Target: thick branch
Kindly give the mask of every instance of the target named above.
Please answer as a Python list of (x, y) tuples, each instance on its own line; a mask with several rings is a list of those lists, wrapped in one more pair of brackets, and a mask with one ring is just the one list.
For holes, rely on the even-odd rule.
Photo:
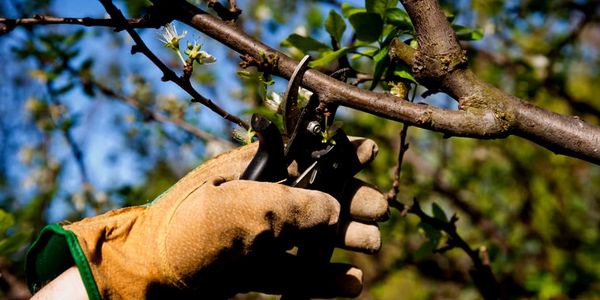
[[(434, 79), (442, 90), (458, 100), (460, 109), (468, 111), (475, 111), (482, 110), (494, 113), (499, 118), (507, 121), (507, 133), (523, 137), (547, 148), (556, 153), (580, 158), (597, 164), (600, 163), (600, 128), (588, 124), (577, 118), (569, 117), (550, 112), (505, 93), (483, 81), (468, 69), (460, 67), (455, 69), (448, 68), (446, 73), (438, 73)], [(449, 60), (439, 55), (449, 54), (453, 58), (463, 52), (454, 34), (447, 34), (452, 28), (435, 0), (409, 1), (402, 1), (416, 28), (420, 47), (414, 54), (410, 55), (411, 48), (400, 42), (393, 43), (396, 49), (392, 51), (392, 55), (408, 63), (412, 63), (413, 71), (417, 68), (421, 68), (419, 57), (425, 51), (427, 57), (438, 57), (433, 61), (426, 61), (424, 67), (434, 69), (438, 65), (442, 65)], [(430, 35), (423, 38), (419, 35)], [(425, 80), (433, 80), (426, 76)]]
[[(409, 103), (391, 95), (366, 91), (334, 79), (316, 70), (309, 70), (304, 77), (302, 85), (320, 94), (321, 99), (415, 126), (444, 133), (448, 136), (456, 136), (489, 139), (517, 135), (539, 144), (557, 153), (575, 157), (595, 163), (600, 165), (600, 152), (598, 148), (600, 140), (600, 128), (585, 123), (577, 118), (562, 116), (542, 109), (505, 93), (484, 82), (469, 70), (464, 68), (464, 53), (456, 40), (454, 33), (450, 33), (451, 28), (439, 6), (435, 0), (403, 1), (415, 25), (418, 35), (431, 35), (436, 38), (420, 38), (420, 50), (416, 51), (400, 42), (391, 47), (391, 56), (411, 64), (417, 78), (424, 79), (425, 86), (438, 88), (459, 101), (459, 111), (446, 110), (426, 105)], [(208, 14), (185, 1), (169, 2), (162, 0), (153, 0), (161, 11), (196, 28), (236, 51), (255, 58), (260, 61), (264, 56), (274, 58), (271, 73), (287, 78), (291, 76), (297, 62), (244, 33), (232, 23), (223, 21)], [(208, 106), (222, 116), (230, 120), (236, 118), (218, 108), (212, 101), (201, 96), (187, 83), (183, 82), (148, 50), (141, 47), (144, 53), (165, 73), (165, 77), (173, 80), (200, 102)], [(118, 22), (116, 28), (125, 28), (137, 35), (124, 19)], [(138, 46), (142, 45), (132, 35)], [(419, 75), (419, 70), (429, 70)]]
[[(600, 128), (585, 123), (580, 120), (549, 112), (506, 94), (483, 81), (462, 65), (462, 51), (454, 35), (437, 33), (438, 38), (445, 36), (446, 40), (423, 39), (422, 43), (430, 44), (426, 49), (432, 49), (432, 55), (426, 55), (447, 72), (440, 78), (442, 90), (459, 100), (461, 110), (457, 111), (446, 110), (426, 105), (409, 103), (390, 95), (366, 91), (334, 79), (314, 69), (308, 70), (303, 78), (302, 85), (320, 94), (321, 99), (422, 128), (434, 130), (452, 136), (470, 137), (487, 139), (505, 137), (511, 134), (523, 137), (550, 149), (555, 152), (583, 159), (600, 165), (600, 152), (597, 148), (600, 140)], [(172, 16), (208, 35), (241, 54), (249, 55), (259, 60), (266, 55), (276, 57), (277, 64), (271, 70), (274, 74), (289, 78), (298, 62), (249, 36), (233, 24), (222, 21), (184, 1), (179, 1), (170, 5)], [(448, 32), (449, 25), (442, 12), (434, 13), (440, 6), (431, 4), (434, 0), (405, 1), (405, 6), (416, 5), (428, 4), (428, 10), (418, 13), (425, 14), (431, 13), (444, 20), (433, 22), (444, 32)], [(408, 62), (416, 62), (419, 56), (403, 48), (402, 54)], [(431, 17), (419, 18), (415, 17), (415, 27), (428, 26), (426, 22), (432, 22)], [(443, 59), (438, 56), (450, 52), (450, 59)], [(153, 0), (159, 5), (165, 0)]]
[(446, 17), (438, 2), (439, 1), (407, 0), (403, 0), (402, 3), (410, 17), (416, 32), (416, 38), (418, 42), (420, 51), (430, 56), (444, 55), (462, 53), (462, 49), (457, 41), (455, 32), (449, 25)]
[[(322, 100), (335, 103), (367, 112), (390, 119), (407, 123), (414, 126), (434, 130), (452, 135), (482, 138), (491, 138), (504, 137), (506, 127), (499, 122), (492, 113), (485, 112), (479, 113), (471, 112), (446, 110), (426, 105), (410, 103), (391, 95), (366, 91), (334, 79), (316, 70), (312, 69), (306, 72), (303, 78), (302, 85), (313, 91), (318, 92)], [(169, 2), (169, 8), (174, 18), (187, 24), (208, 35), (241, 54), (247, 54), (259, 61), (264, 57), (274, 57), (277, 64), (272, 66), (271, 72), (282, 77), (289, 78), (297, 64), (295, 60), (253, 38), (242, 31), (232, 23), (225, 22), (184, 1)], [(164, 0), (154, 0), (160, 6)]]

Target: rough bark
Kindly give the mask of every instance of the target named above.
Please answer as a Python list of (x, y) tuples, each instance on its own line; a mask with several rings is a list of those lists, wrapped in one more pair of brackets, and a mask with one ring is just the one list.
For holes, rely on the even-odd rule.
[[(579, 158), (600, 165), (600, 127), (590, 125), (577, 118), (565, 116), (550, 112), (507, 94), (481, 80), (466, 67), (466, 56), (436, 0), (402, 1), (416, 29), (419, 49), (415, 50), (399, 42), (394, 43), (390, 54), (395, 59), (400, 59), (410, 64), (417, 80), (429, 88), (447, 93), (459, 101), (459, 110), (448, 110), (422, 104), (415, 104), (388, 94), (366, 91), (334, 79), (314, 69), (307, 71), (301, 85), (319, 94), (321, 99), (411, 125), (444, 133), (448, 136), (470, 137), (483, 139), (502, 138), (511, 135), (517, 135), (547, 148), (557, 153)], [(152, 0), (156, 5), (164, 7), (170, 17), (186, 23), (239, 53), (260, 61), (267, 57), (271, 73), (289, 79), (297, 64), (295, 60), (244, 33), (235, 23), (223, 21), (184, 1)]]

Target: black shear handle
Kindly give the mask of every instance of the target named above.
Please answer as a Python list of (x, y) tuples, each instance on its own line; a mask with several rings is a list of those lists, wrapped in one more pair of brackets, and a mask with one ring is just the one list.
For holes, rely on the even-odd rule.
[[(347, 184), (350, 180), (360, 169), (360, 164), (353, 146), (342, 129), (339, 129), (332, 139), (332, 143), (324, 149), (319, 151), (312, 151), (311, 157), (318, 160), (319, 164), (315, 174), (311, 176), (306, 188), (327, 193), (337, 199), (342, 206), (342, 210), (340, 214), (340, 220), (347, 220), (350, 203), (344, 202), (343, 198), (343, 194)], [(317, 272), (327, 266), (330, 260), (336, 245), (336, 239), (331, 237), (340, 235), (339, 228), (322, 229), (312, 237), (310, 244), (298, 245), (297, 257), (302, 265), (304, 270), (310, 270)], [(280, 300), (309, 300), (311, 291), (308, 287), (293, 287), (294, 289), (283, 294)], [(311, 274), (301, 274), (302, 278), (298, 278), (305, 284), (310, 284)]]
[[(322, 191), (330, 194), (339, 200), (346, 184), (357, 172), (359, 164), (353, 147), (344, 132), (340, 129), (333, 139), (335, 146), (330, 146), (321, 151), (316, 151), (306, 156), (312, 160), (319, 160), (318, 172), (311, 176), (308, 184), (304, 188)], [(259, 147), (256, 154), (240, 178), (249, 180), (273, 182), (278, 182), (288, 178), (287, 167), (282, 139), (277, 127), (264, 117), (254, 113), (251, 122), (252, 127), (259, 139)], [(335, 245), (335, 240), (330, 237), (336, 232), (322, 232), (324, 234), (314, 237), (319, 239), (319, 246), (311, 245), (298, 245), (298, 257), (305, 269), (317, 270), (326, 266), (329, 261)], [(290, 286), (291, 290), (284, 294), (281, 299), (290, 300), (303, 300), (310, 299), (307, 289), (300, 290), (296, 287)], [(301, 280), (308, 278), (308, 274), (299, 274)], [(342, 203), (342, 206), (347, 208), (348, 203)], [(346, 218), (343, 211), (340, 218)], [(338, 228), (330, 228), (335, 231)]]
[(264, 117), (258, 114), (253, 114), (251, 121), (252, 130), (254, 130), (259, 140), (259, 146), (257, 152), (248, 166), (239, 179), (269, 182), (277, 182), (288, 178), (287, 168), (284, 157), (284, 147), (280, 132), (274, 124)]

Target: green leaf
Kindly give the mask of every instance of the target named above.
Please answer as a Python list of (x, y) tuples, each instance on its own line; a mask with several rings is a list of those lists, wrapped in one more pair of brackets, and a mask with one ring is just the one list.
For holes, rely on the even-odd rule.
[(370, 48), (355, 54), (350, 58), (353, 59), (357, 59), (364, 56), (372, 58), (379, 50), (378, 48)]
[(444, 211), (443, 210), (437, 203), (433, 202), (432, 205), (432, 210), (433, 216), (437, 219), (446, 223), (448, 222), (448, 219)]
[(420, 261), (430, 256), (436, 248), (436, 244), (435, 246), (431, 241), (427, 241), (421, 245), (418, 250), (414, 252), (413, 256), (416, 261)]
[(374, 61), (377, 62), (381, 61), (384, 57), (385, 58), (388, 53), (388, 48), (387, 46), (383, 48), (378, 50), (373, 57)]
[(383, 30), (383, 21), (380, 15), (375, 13), (356, 13), (349, 17), (349, 20), (355, 30), (357, 39), (366, 42), (373, 42), (378, 40)]
[(239, 71), (238, 70), (237, 75), (242, 78), (248, 79), (252, 78), (252, 73), (248, 71)]
[(85, 30), (83, 29), (79, 29), (71, 35), (67, 36), (63, 41), (63, 46), (70, 47), (74, 45), (80, 41), (84, 36), (85, 34)]
[(321, 27), (323, 18), (321, 11), (315, 6), (311, 6), (311, 7), (307, 13), (306, 17), (307, 29), (309, 29), (308, 32), (311, 32), (313, 29)]
[(33, 230), (27, 230), (18, 232), (11, 236), (0, 240), (0, 256), (5, 256), (13, 254), (26, 244), (30, 240)]
[[(387, 50), (387, 47), (383, 49), (375, 56), (375, 61), (378, 61), (377, 62), (373, 76), (373, 80), (370, 87), (370, 90), (373, 90), (377, 85), (381, 79), (382, 74), (383, 75), (389, 64), (389, 58)], [(380, 53), (383, 53), (383, 56), (377, 60), (377, 58)]]
[(336, 60), (345, 55), (357, 47), (345, 47), (335, 51), (326, 52), (325, 54), (318, 59), (311, 61), (309, 64), (310, 67), (321, 67), (326, 65)]
[(13, 215), (9, 213), (2, 209), (0, 209), (0, 237), (4, 236), (6, 231), (11, 227), (13, 226), (15, 222), (14, 217)]
[(414, 31), (413, 25), (411, 20), (406, 11), (399, 8), (390, 8), (386, 10), (385, 17), (388, 23), (393, 25), (402, 30)]
[(431, 242), (434, 247), (438, 247), (437, 246), (442, 237), (442, 232), (431, 225), (427, 223), (421, 222), (420, 222), (418, 226), (424, 231), (425, 235), (430, 242)]
[(410, 39), (409, 46), (414, 49), (417, 49), (418, 47), (418, 41), (415, 39)]
[(310, 37), (304, 37), (294, 33), (290, 35), (287, 39), (282, 42), (282, 46), (292, 46), (300, 50), (305, 53), (312, 51), (321, 51), (325, 50), (330, 49), (327, 45), (316, 40)]
[(459, 40), (470, 41), (474, 41), (479, 40), (483, 38), (483, 32), (479, 29), (474, 29), (474, 30), (465, 26), (453, 24), (452, 27), (456, 33), (457, 37)]
[(325, 27), (327, 31), (335, 40), (339, 42), (341, 39), (343, 34), (346, 29), (346, 25), (342, 17), (336, 12), (332, 9), (329, 13), (328, 17), (325, 22)]
[(380, 15), (382, 17), (384, 17), (388, 8), (396, 7), (399, 1), (395, 0), (366, 0), (365, 3), (366, 11), (370, 13), (376, 13)]
[(283, 124), (283, 120), (281, 117), (281, 115), (264, 106), (256, 106), (258, 107), (253, 107), (243, 111), (242, 112), (243, 115), (251, 116), (253, 114), (257, 113), (263, 116), (269, 120), (276, 125), (278, 129), (282, 132), (284, 131)]
[(404, 64), (400, 64), (396, 66), (396, 68), (393, 73), (394, 75), (411, 81), (415, 83), (417, 83), (416, 79), (414, 77), (410, 71), (410, 69), (408, 65)]
[(342, 6), (342, 15), (346, 18), (348, 18), (353, 15), (357, 13), (362, 13), (366, 12), (366, 9), (364, 8), (358, 8), (346, 3), (343, 3)]

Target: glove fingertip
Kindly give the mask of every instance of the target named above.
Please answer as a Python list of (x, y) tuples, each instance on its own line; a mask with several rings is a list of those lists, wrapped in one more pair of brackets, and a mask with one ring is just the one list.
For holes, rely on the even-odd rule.
[(389, 217), (389, 204), (384, 195), (380, 192), (378, 188), (374, 186), (357, 179), (353, 179), (347, 186), (344, 197), (350, 201), (350, 213), (353, 218), (363, 221), (378, 222), (387, 220)]
[(354, 267), (349, 267), (343, 275), (336, 277), (336, 282), (333, 284), (338, 287), (340, 291), (343, 291), (345, 297), (353, 298), (359, 296), (362, 291), (363, 287), (363, 273), (361, 269)]
[(342, 232), (343, 240), (341, 247), (347, 249), (370, 254), (378, 252), (380, 250), (382, 243), (381, 238), (381, 234), (377, 225), (375, 224), (369, 224), (351, 221), (344, 228)]
[(355, 148), (358, 159), (361, 165), (365, 165), (371, 162), (377, 155), (379, 150), (377, 144), (373, 140), (366, 138), (351, 138), (351, 142)]

